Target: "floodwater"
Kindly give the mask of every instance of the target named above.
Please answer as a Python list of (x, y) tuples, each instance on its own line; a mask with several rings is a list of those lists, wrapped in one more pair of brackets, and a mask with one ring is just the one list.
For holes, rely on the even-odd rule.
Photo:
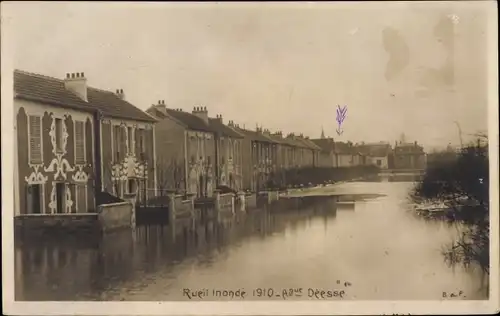
[(423, 221), (408, 211), (407, 195), (413, 183), (403, 182), (355, 182), (321, 189), (336, 191), (347, 195), (334, 197), (311, 197), (281, 200), (271, 207), (244, 214), (222, 214), (214, 220), (196, 223), (188, 219), (170, 226), (138, 226), (135, 232), (127, 231), (99, 238), (75, 241), (70, 238), (53, 241), (29, 241), (16, 244), (16, 300), (44, 301), (69, 300), (161, 301), (168, 300), (227, 300), (229, 295), (235, 300), (261, 300), (265, 299), (288, 300), (320, 299), (325, 300), (351, 299), (368, 300), (436, 300), (442, 298), (443, 292), (461, 294), (456, 299), (487, 299), (486, 278), (475, 268), (451, 267), (446, 264), (441, 251), (458, 231), (442, 222)]

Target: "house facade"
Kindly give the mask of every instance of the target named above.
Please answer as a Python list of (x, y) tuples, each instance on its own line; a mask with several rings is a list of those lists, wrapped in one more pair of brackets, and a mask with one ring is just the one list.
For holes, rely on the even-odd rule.
[(242, 190), (243, 186), (242, 150), (244, 135), (224, 124), (222, 115), (217, 115), (216, 118), (209, 118), (210, 127), (215, 131), (216, 157), (216, 182), (217, 186), (227, 186), (237, 191)]
[[(16, 146), (15, 151), (16, 158), (15, 173), (15, 214), (50, 214), (95, 212), (96, 206), (100, 204), (101, 193), (106, 190), (104, 176), (106, 159), (102, 154), (106, 145), (102, 129), (103, 119), (113, 120), (126, 117), (135, 123), (137, 118), (150, 121), (153, 125), (154, 120), (145, 113), (126, 102), (115, 93), (88, 87), (83, 73), (67, 74), (64, 80), (16, 70), (14, 74), (14, 94)], [(144, 161), (146, 177), (149, 181), (147, 185), (154, 188), (154, 172), (150, 171)], [(129, 172), (125, 175), (121, 174), (121, 179), (128, 179), (134, 176), (134, 172)], [(129, 167), (136, 167), (142, 163), (135, 160), (135, 166), (129, 162)], [(154, 148), (152, 140), (149, 148)]]
[(348, 142), (335, 142), (335, 146), (336, 164), (337, 167), (349, 167), (354, 165), (354, 159), (353, 154), (352, 143)]
[(365, 157), (365, 163), (369, 165), (374, 165), (382, 169), (389, 169), (391, 164), (392, 149), (389, 143), (384, 142), (375, 143), (365, 144), (358, 145), (358, 149)]
[(157, 186), (158, 190), (173, 190), (201, 197), (211, 197), (216, 186), (216, 151), (215, 136), (217, 132), (210, 126), (207, 107), (194, 107), (191, 113), (178, 109), (167, 108), (163, 99), (156, 104), (150, 107), (146, 112), (157, 118), (158, 122), (155, 130), (157, 163), (156, 165), (158, 181)]
[[(87, 212), (95, 210), (95, 198), (94, 193), (95, 177), (93, 144), (94, 140), (94, 123), (91, 108), (70, 91), (66, 89), (63, 81), (57, 79), (16, 70), (14, 75), (15, 149), (16, 159), (14, 185), (15, 203), (15, 215), (32, 214), (49, 214)], [(54, 90), (62, 94), (50, 93)]]
[[(230, 124), (231, 127), (244, 136), (242, 140), (242, 148), (243, 180), (243, 189), (255, 192), (266, 187), (271, 177), (273, 170), (273, 146), (277, 144), (270, 138), (263, 134), (262, 130), (258, 128), (254, 131), (242, 128), (234, 124)], [(274, 161), (276, 161), (277, 157), (276, 154)]]
[(89, 97), (95, 105), (102, 108), (107, 107), (107, 111), (101, 111), (98, 120), (99, 141), (98, 145), (102, 179), (101, 187), (102, 191), (122, 199), (127, 195), (136, 195), (138, 201), (143, 202), (155, 195), (156, 180), (155, 157), (155, 119), (126, 101), (123, 90), (118, 90), (114, 93), (90, 88), (88, 88)]
[(333, 138), (322, 138), (318, 139), (311, 139), (317, 146), (321, 148), (318, 159), (318, 167), (328, 167), (332, 168), (337, 167), (337, 157), (335, 151), (335, 143)]
[(320, 147), (312, 141), (309, 137), (305, 136), (304, 137), (302, 133), (297, 139), (305, 145), (305, 160), (304, 162), (305, 166), (310, 167), (314, 167), (318, 166), (319, 160), (319, 156), (321, 151), (321, 147)]
[(291, 155), (292, 147), (286, 140), (283, 136), (282, 131), (278, 131), (273, 133), (269, 132), (265, 135), (270, 138), (273, 142), (273, 146), (274, 160), (273, 158), (274, 172), (273, 181), (276, 185), (283, 186), (286, 184), (286, 171), (293, 167)]

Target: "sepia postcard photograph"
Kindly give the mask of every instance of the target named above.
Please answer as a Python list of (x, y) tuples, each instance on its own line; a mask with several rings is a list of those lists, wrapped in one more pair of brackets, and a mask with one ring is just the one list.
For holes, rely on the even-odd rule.
[(2, 271), (3, 313), (7, 315), (361, 315), (492, 314), (499, 313), (499, 243), (498, 22), (496, 1), (205, 2), (93, 2), (6, 1), (1, 3), (2, 231)]

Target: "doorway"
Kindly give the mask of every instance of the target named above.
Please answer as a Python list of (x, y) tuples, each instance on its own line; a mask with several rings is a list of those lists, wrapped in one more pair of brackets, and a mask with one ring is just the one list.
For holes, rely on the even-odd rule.
[(64, 183), (56, 183), (56, 213), (60, 213), (58, 214), (64, 213), (65, 203), (65, 191), (66, 187)]
[(41, 214), (42, 212), (42, 185), (40, 184), (31, 184), (33, 185), (28, 185), (27, 192), (27, 213), (30, 214)]

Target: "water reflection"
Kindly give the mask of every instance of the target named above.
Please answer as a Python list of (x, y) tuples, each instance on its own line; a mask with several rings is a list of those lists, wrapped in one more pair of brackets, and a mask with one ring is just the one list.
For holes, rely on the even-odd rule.
[(436, 299), (442, 291), (460, 288), (472, 298), (484, 298), (485, 294), (477, 291), (480, 282), (474, 271), (454, 271), (445, 265), (438, 250), (451, 236), (453, 229), (442, 224), (419, 221), (403, 209), (408, 186), (390, 183), (351, 183), (345, 188), (351, 195), (285, 199), (259, 210), (245, 214), (220, 213), (216, 216), (200, 216), (195, 220), (187, 218), (178, 220), (171, 226), (150, 225), (137, 227), (135, 231), (126, 231), (97, 238), (56, 240), (18, 241), (16, 245), (16, 300), (185, 300), (183, 288), (205, 288), (310, 287), (331, 288), (339, 278), (354, 284), (347, 294), (348, 299)]

